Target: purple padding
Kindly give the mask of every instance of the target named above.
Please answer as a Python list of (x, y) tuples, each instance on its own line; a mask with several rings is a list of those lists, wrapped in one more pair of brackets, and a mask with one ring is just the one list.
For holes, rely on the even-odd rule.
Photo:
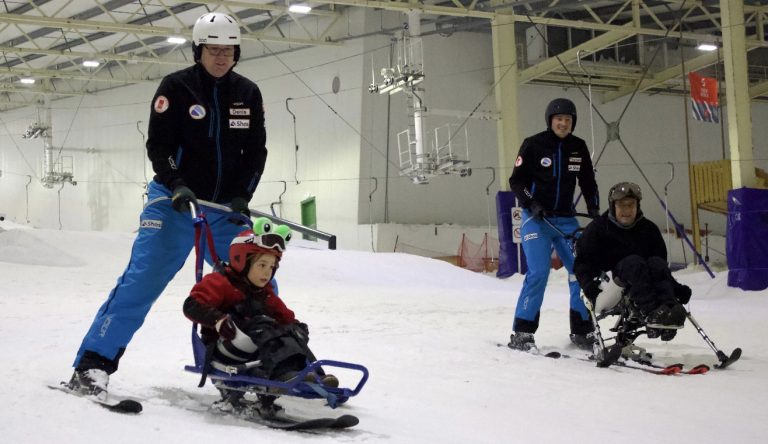
[(726, 256), (729, 269), (728, 280), (728, 285), (746, 290), (763, 290), (768, 288), (768, 190), (762, 189), (741, 188), (729, 191), (728, 196), (728, 211), (726, 245)]
[(504, 278), (511, 276), (518, 272), (526, 273), (527, 267), (526, 261), (521, 247), (520, 256), (521, 267), (518, 267), (518, 244), (513, 243), (513, 232), (511, 216), (511, 210), (516, 204), (516, 198), (514, 193), (509, 191), (499, 191), (496, 197), (498, 231), (500, 244), (499, 251), (499, 266), (497, 272), (497, 277)]

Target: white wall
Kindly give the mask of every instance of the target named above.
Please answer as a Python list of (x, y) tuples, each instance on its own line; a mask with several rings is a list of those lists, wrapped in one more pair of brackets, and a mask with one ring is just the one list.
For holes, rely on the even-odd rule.
[[(483, 228), (496, 222), (494, 196), (511, 172), (512, 165), (498, 165), (495, 121), (468, 119), (472, 177), (440, 176), (419, 187), (398, 174), (396, 133), (406, 128), (407, 118), (404, 94), (390, 96), (368, 93), (372, 56), (377, 70), (386, 62), (390, 37), (381, 35), (347, 40), (338, 47), (316, 47), (241, 62), (235, 70), (258, 82), (265, 99), (269, 153), (266, 172), (250, 206), (267, 212), (286, 186), (280, 215), (293, 220), (300, 220), (300, 202), (308, 196), (316, 196), (319, 228), (337, 234), (340, 248), (369, 249), (372, 237), (370, 224), (451, 224)], [(153, 82), (53, 102), (54, 146), (97, 149), (95, 153), (63, 151), (74, 157), (76, 186), (48, 189), (39, 184), (42, 141), (20, 139), (27, 125), (37, 118), (33, 107), (0, 113), (0, 211), (10, 220), (25, 223), (29, 196), (29, 222), (35, 226), (73, 230), (135, 230), (141, 208), (145, 181), (153, 176), (142, 145), (150, 103), (157, 84)], [(621, 139), (660, 195), (670, 174), (669, 161), (675, 164), (676, 177), (669, 190), (669, 205), (680, 222), (690, 226), (683, 101), (680, 97), (638, 94), (621, 121)], [(458, 32), (448, 36), (431, 35), (424, 38), (426, 79), (423, 83), (426, 107), (469, 112), (479, 104), (479, 111), (495, 111), (490, 35)], [(588, 101), (576, 88), (522, 86), (520, 93), (519, 132), (525, 136), (543, 130), (545, 105), (556, 96), (574, 99), (579, 110), (576, 134), (591, 144)], [(643, 209), (650, 218), (663, 226), (663, 213), (649, 187), (618, 142), (609, 143), (598, 164), (598, 179), (604, 209), (608, 187), (621, 180), (636, 180), (644, 189)], [(404, 22), (404, 15), (359, 9), (335, 32), (337, 38), (387, 28)], [(690, 121), (692, 162), (721, 159), (720, 126)], [(768, 105), (753, 104), (753, 137), (757, 166), (768, 167), (768, 132), (761, 123), (768, 119)], [(595, 94), (598, 109), (609, 122), (617, 119), (626, 104), (626, 98), (602, 105)], [(725, 217), (701, 212), (702, 220), (722, 234)], [(595, 113), (595, 147), (599, 154), (605, 140), (605, 127)], [(298, 166), (296, 170), (293, 123), (284, 103), (287, 97), (297, 118)], [(428, 129), (447, 122), (461, 123), (463, 119), (432, 116), (426, 119)], [(332, 80), (338, 75), (342, 89), (335, 95), (331, 90)], [(492, 173), (482, 167), (495, 167), (497, 178), (485, 195)], [(272, 47), (251, 52), (270, 55)], [(375, 193), (371, 176), (379, 180)], [(27, 188), (28, 174), (34, 178)]]

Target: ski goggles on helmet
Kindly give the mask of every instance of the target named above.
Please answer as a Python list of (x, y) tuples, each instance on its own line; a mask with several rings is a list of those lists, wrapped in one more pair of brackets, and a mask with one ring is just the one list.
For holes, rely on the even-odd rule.
[(609, 199), (613, 202), (628, 197), (637, 199), (638, 201), (642, 199), (642, 193), (640, 188), (637, 184), (630, 182), (622, 182), (615, 185), (610, 189), (609, 194)]
[(273, 249), (277, 250), (282, 253), (286, 248), (285, 243), (285, 239), (280, 235), (276, 233), (263, 233), (265, 234), (257, 235), (252, 237), (253, 240), (252, 243), (257, 246), (266, 249)]

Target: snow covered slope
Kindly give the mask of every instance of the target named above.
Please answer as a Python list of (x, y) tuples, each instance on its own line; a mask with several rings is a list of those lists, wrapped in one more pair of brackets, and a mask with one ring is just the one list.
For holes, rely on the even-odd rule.
[[(366, 364), (372, 376), (362, 393), (336, 412), (357, 414), (362, 422), (353, 430), (318, 436), (270, 430), (232, 419), (216, 418), (201, 412), (217, 395), (211, 384), (197, 389), (198, 376), (182, 371), (192, 359), (189, 343), (190, 323), (181, 313), (181, 305), (195, 279), (191, 259), (158, 301), (127, 351), (110, 385), (113, 391), (143, 400), (146, 409), (139, 416), (120, 416), (45, 386), (70, 377), (72, 360), (89, 323), (128, 261), (133, 235), (22, 229), (3, 221), (0, 238), (0, 375), (4, 383), (0, 429), (3, 443), (85, 443), (262, 442), (299, 443), (314, 442), (469, 443), (555, 442), (763, 443), (768, 436), (768, 342), (768, 291), (749, 293), (727, 287), (725, 272), (711, 280), (705, 273), (685, 271), (677, 277), (695, 289), (690, 308), (715, 343), (727, 352), (737, 346), (744, 348), (744, 358), (729, 369), (700, 376), (663, 377), (620, 369), (599, 369), (580, 361), (544, 359), (497, 347), (507, 340), (522, 279), (519, 275), (504, 281), (462, 270), (442, 262), (409, 255), (319, 250), (290, 245), (277, 274), (283, 299), (311, 329), (311, 345), (319, 357)], [(567, 278), (562, 271), (552, 274), (536, 339), (541, 347), (576, 353), (568, 344)], [(639, 339), (661, 362), (716, 363), (712, 352), (692, 327), (687, 326), (672, 343)], [(351, 376), (338, 371), (343, 384), (352, 385)], [(290, 410), (296, 403), (292, 400), (283, 402)]]

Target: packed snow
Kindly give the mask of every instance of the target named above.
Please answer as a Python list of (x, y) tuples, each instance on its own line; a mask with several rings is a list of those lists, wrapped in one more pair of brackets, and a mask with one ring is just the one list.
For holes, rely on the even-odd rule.
[[(727, 287), (727, 272), (719, 272), (713, 280), (704, 272), (687, 268), (675, 275), (695, 291), (689, 308), (718, 347), (727, 352), (742, 346), (744, 357), (730, 368), (696, 376), (660, 376), (618, 368), (601, 369), (583, 361), (537, 357), (498, 346), (507, 342), (522, 278), (518, 275), (505, 280), (464, 270), (440, 261), (405, 254), (334, 251), (307, 247), (311, 244), (296, 240), (285, 255), (277, 275), (283, 300), (311, 327), (311, 345), (318, 357), (364, 364), (371, 375), (361, 394), (334, 411), (316, 401), (280, 400), (289, 411), (312, 409), (325, 415), (350, 413), (360, 417), (360, 425), (350, 430), (313, 434), (273, 430), (237, 419), (213, 416), (205, 409), (218, 395), (210, 383), (198, 389), (199, 376), (182, 370), (192, 362), (189, 321), (182, 315), (182, 303), (194, 283), (193, 260), (188, 262), (159, 299), (129, 347), (110, 383), (111, 391), (143, 401), (144, 411), (138, 415), (120, 415), (46, 386), (70, 378), (73, 357), (93, 317), (127, 263), (134, 234), (55, 231), (28, 228), (0, 221), (0, 353), (3, 357), (0, 426), (3, 443), (88, 443), (261, 442), (299, 443), (318, 442), (465, 443), (561, 442), (762, 443), (768, 439), (768, 326), (768, 291), (747, 292)], [(542, 350), (578, 354), (569, 344), (566, 274), (561, 270), (551, 275), (536, 339)], [(688, 325), (669, 344), (643, 337), (636, 342), (647, 347), (659, 363), (715, 364), (714, 354), (694, 328)], [(355, 386), (359, 374), (338, 370), (342, 385)]]

